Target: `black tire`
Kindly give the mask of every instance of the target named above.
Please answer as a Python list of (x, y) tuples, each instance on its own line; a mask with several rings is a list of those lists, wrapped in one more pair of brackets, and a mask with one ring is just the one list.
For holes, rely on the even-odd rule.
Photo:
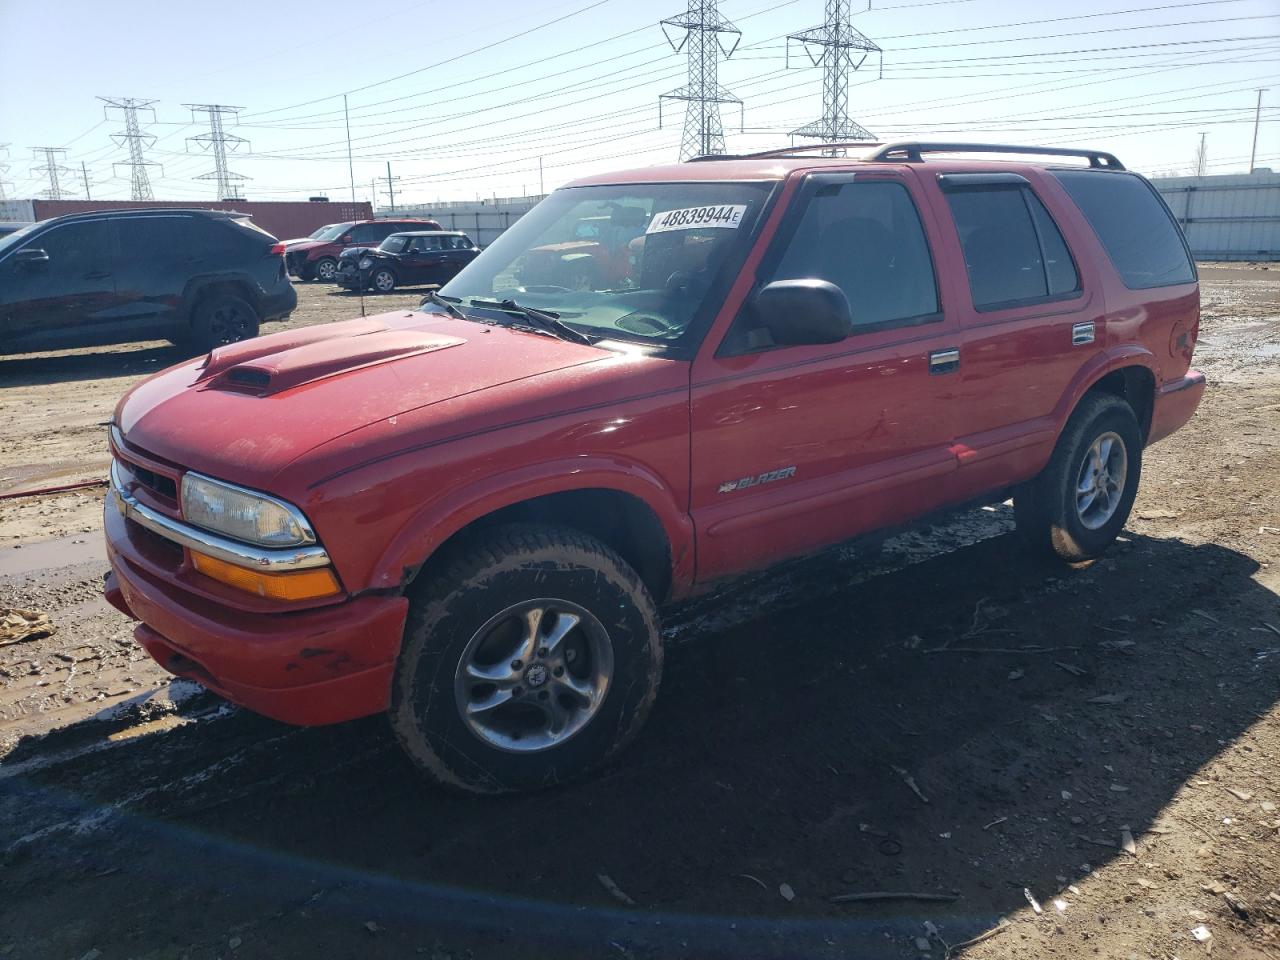
[(369, 282), (371, 287), (375, 292), (385, 294), (393, 292), (397, 283), (396, 275), (389, 269), (385, 268), (379, 268), (370, 275)]
[[(395, 735), (414, 762), (433, 780), (453, 790), (473, 794), (497, 794), (546, 788), (584, 775), (625, 746), (641, 728), (657, 693), (664, 661), (655, 603), (635, 572), (613, 550), (594, 538), (570, 529), (520, 524), (495, 528), (453, 554), (413, 595), (392, 692), (390, 716)], [(505, 746), (490, 741), (493, 731), (481, 731), (463, 712), (479, 684), (462, 664), (479, 662), (474, 655), (511, 623), (517, 643), (527, 632), (523, 612), (510, 613), (512, 607), (535, 602), (540, 606), (573, 606), (606, 633), (611, 670), (596, 707), (582, 714), (581, 727), (558, 742), (534, 750), (519, 724)], [(481, 717), (496, 728), (506, 710), (505, 723), (540, 718), (545, 710), (533, 697), (562, 696), (544, 665), (540, 680), (533, 672), (537, 664), (566, 663), (590, 676), (592, 652), (575, 661), (570, 646), (587, 643), (586, 626), (569, 631), (558, 648), (565, 657), (525, 663), (499, 654), (491, 667), (518, 677), (511, 699)]]
[(191, 318), (189, 345), (198, 352), (206, 352), (220, 346), (253, 338), (258, 335), (260, 323), (257, 313), (247, 301), (240, 297), (228, 294), (212, 294), (198, 303)]
[[(1122, 399), (1108, 393), (1087, 394), (1068, 420), (1048, 465), (1038, 477), (1019, 488), (1014, 495), (1015, 517), (1018, 534), (1034, 552), (1073, 563), (1093, 560), (1103, 554), (1126, 524), (1140, 484), (1143, 440), (1140, 426), (1132, 408)], [(1095, 517), (1079, 508), (1081, 502), (1092, 504), (1103, 499), (1100, 494), (1089, 500), (1087, 490), (1078, 490), (1086, 476), (1086, 459), (1097, 440), (1105, 442), (1107, 437), (1118, 438), (1124, 460), (1124, 477), (1113, 494), (1105, 499), (1109, 507), (1114, 502), (1109, 514), (1094, 507)], [(1111, 460), (1115, 461), (1115, 440), (1111, 440)]]
[(311, 274), (317, 281), (330, 283), (333, 282), (336, 275), (337, 261), (333, 258), (329, 257), (325, 257), (315, 262), (311, 270)]

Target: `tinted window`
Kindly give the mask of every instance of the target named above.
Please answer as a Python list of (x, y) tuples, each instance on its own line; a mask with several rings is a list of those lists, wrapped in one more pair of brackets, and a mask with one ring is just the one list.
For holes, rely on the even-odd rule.
[(89, 221), (58, 226), (28, 242), (24, 247), (43, 249), (49, 257), (49, 271), (59, 275), (81, 277), (90, 272), (112, 272), (112, 231), (108, 221)]
[(1079, 278), (1069, 250), (1056, 224), (1040, 200), (1032, 192), (1024, 191), (1024, 196), (1032, 213), (1034, 223), (1039, 237), (1046, 270), (1049, 292), (1050, 296), (1058, 296), (1079, 290)]
[(389, 253), (399, 253), (405, 250), (408, 244), (409, 238), (403, 236), (391, 235), (381, 243), (379, 250)]
[(446, 237), (448, 248), (456, 250), (461, 249), (471, 249), (472, 245), (468, 237), (462, 236)]
[(1179, 229), (1167, 209), (1149, 184), (1134, 175), (1080, 171), (1053, 171), (1055, 175), (1087, 218), (1126, 286), (1132, 290), (1194, 281), (1195, 273)]
[(136, 256), (151, 261), (170, 261), (189, 256), (192, 240), (191, 217), (131, 217), (118, 219), (116, 223), (122, 253), (129, 258)]
[(349, 231), (353, 242), (357, 244), (366, 244), (379, 242), (391, 234), (396, 232), (403, 227), (397, 224), (389, 224), (372, 223), (356, 225)]
[(811, 200), (771, 280), (811, 278), (824, 279), (842, 288), (850, 302), (855, 329), (931, 317), (939, 310), (933, 267), (919, 215), (907, 190), (901, 184), (890, 182), (853, 182), (822, 187)]
[(1022, 190), (1017, 188), (956, 190), (947, 194), (964, 253), (974, 306), (980, 308), (1048, 297), (1048, 287), (1036, 232)]
[(244, 251), (244, 235), (237, 232), (236, 227), (227, 221), (200, 217), (192, 217), (188, 225), (189, 234), (183, 241), (191, 249), (191, 256), (197, 259), (219, 261), (242, 256)]

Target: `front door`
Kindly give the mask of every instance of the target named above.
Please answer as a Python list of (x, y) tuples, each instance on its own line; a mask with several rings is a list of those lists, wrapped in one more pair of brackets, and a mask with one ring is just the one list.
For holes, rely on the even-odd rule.
[[(79, 342), (110, 342), (119, 316), (114, 270), (115, 232), (110, 220), (103, 219), (65, 222), (35, 235), (0, 262), (0, 325), (6, 345), (20, 346), (73, 339)], [(14, 254), (24, 250), (43, 250), (48, 259), (39, 263), (21, 262)]]
[(718, 349), (700, 354), (692, 373), (692, 515), (696, 526), (698, 578), (704, 580), (750, 569), (912, 517), (946, 501), (956, 466), (949, 403), (957, 387), (957, 320), (939, 297), (931, 251), (939, 229), (916, 195), (918, 187), (910, 173), (879, 172), (811, 175), (802, 186), (755, 278), (758, 285), (781, 279), (819, 278), (840, 286), (851, 304), (854, 333), (836, 345), (777, 346), (766, 331), (753, 328), (748, 307)]

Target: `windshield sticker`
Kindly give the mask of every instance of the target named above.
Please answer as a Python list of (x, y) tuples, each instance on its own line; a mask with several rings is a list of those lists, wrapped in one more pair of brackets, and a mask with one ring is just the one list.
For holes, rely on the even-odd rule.
[(645, 232), (650, 234), (676, 230), (686, 230), (702, 228), (723, 228), (736, 229), (740, 224), (747, 208), (746, 204), (738, 205), (714, 205), (684, 208), (660, 212), (653, 217)]

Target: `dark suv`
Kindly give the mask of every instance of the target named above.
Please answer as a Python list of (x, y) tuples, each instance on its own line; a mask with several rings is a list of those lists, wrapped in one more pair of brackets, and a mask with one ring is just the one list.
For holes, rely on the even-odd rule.
[(389, 293), (399, 286), (445, 283), (476, 257), (479, 251), (465, 233), (454, 231), (417, 231), (392, 234), (375, 249), (353, 248), (341, 254), (335, 280), (338, 285), (353, 290), (371, 289), (380, 293)]
[(283, 245), (240, 213), (176, 209), (85, 213), (45, 220), (0, 238), (0, 354), (165, 338), (198, 351), (256, 336), (261, 322), (287, 317), (298, 300), (284, 269)]
[(286, 253), (286, 261), (289, 274), (301, 280), (317, 280), (328, 282), (334, 281), (339, 255), (351, 246), (375, 247), (391, 234), (411, 230), (441, 230), (437, 221), (422, 219), (398, 218), (350, 222), (335, 224), (318, 237), (290, 244)]

